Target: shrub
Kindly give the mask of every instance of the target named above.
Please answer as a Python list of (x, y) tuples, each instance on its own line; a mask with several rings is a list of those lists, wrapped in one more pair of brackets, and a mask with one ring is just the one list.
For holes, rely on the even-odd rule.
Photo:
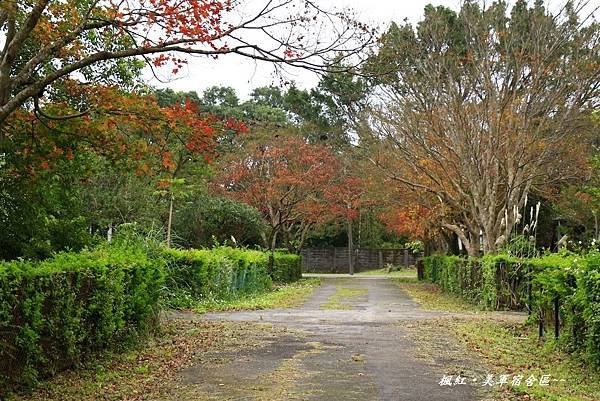
[(594, 252), (582, 256), (567, 253), (549, 254), (539, 258), (520, 259), (504, 255), (487, 255), (481, 258), (468, 260), (452, 256), (435, 255), (423, 258), (424, 270), (424, 279), (436, 283), (444, 290), (464, 297), (476, 303), (492, 309), (520, 309), (531, 308), (531, 320), (544, 325), (551, 322), (555, 306), (555, 301), (559, 301), (560, 342), (566, 344), (571, 351), (579, 352), (593, 364), (600, 367), (600, 253)]
[(273, 254), (272, 268), (270, 273), (273, 281), (283, 283), (290, 283), (299, 280), (302, 276), (302, 269), (301, 256), (294, 254), (276, 251)]
[(59, 254), (47, 261), (34, 263), (20, 261), (0, 263), (0, 388), (6, 389), (18, 385), (29, 385), (35, 383), (37, 379), (51, 375), (82, 360), (92, 352), (113, 347), (148, 333), (157, 321), (160, 297), (164, 281), (164, 273), (161, 261), (148, 259), (146, 253), (138, 249), (113, 249)]
[(271, 284), (271, 279), (267, 273), (268, 265), (268, 257), (266, 253), (255, 251), (224, 247), (211, 250), (186, 250), (170, 249), (164, 250), (162, 255), (166, 263), (168, 276), (167, 286), (173, 295), (171, 305), (177, 307), (190, 305), (177, 303), (183, 293), (188, 296), (189, 300), (210, 299), (227, 299), (235, 296), (263, 291), (268, 289)]
[[(79, 253), (62, 253), (44, 262), (0, 262), (0, 390), (34, 384), (37, 380), (76, 364), (97, 351), (119, 347), (146, 335), (155, 326), (163, 297), (171, 306), (180, 307), (201, 299), (225, 299), (268, 290), (273, 282), (269, 272), (269, 253), (225, 247), (208, 250), (180, 250), (159, 248), (156, 243), (123, 234), (112, 244)], [(293, 281), (301, 277), (299, 256), (276, 252), (274, 256), (273, 277), (278, 281)]]

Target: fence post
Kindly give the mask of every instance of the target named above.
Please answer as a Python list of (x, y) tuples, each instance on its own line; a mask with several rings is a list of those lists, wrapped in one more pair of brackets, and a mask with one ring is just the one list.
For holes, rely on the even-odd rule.
[(424, 264), (422, 259), (418, 259), (416, 263), (417, 269), (417, 277), (419, 281), (422, 281), (424, 278)]
[(409, 254), (408, 253), (408, 249), (404, 249), (403, 261), (403, 265), (406, 267), (408, 267), (409, 263), (408, 262), (408, 258)]
[(559, 316), (559, 311), (560, 305), (559, 296), (557, 295), (554, 300), (554, 319), (555, 331), (554, 329), (555, 338), (558, 339), (559, 337), (559, 323), (560, 325)]
[(531, 267), (532, 266), (528, 265), (527, 272), (527, 283), (528, 303), (527, 307), (528, 311), (528, 315), (531, 315), (532, 311), (532, 296), (531, 275)]
[(380, 269), (383, 268), (383, 252), (380, 248), (380, 250), (378, 250), (378, 265)]

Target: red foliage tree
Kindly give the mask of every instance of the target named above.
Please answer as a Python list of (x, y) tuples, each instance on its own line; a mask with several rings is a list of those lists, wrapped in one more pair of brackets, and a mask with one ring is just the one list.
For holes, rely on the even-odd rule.
[[(113, 87), (96, 86), (86, 89), (87, 96), (92, 98), (96, 106), (92, 112), (76, 119), (56, 120), (39, 118), (32, 112), (20, 110), (10, 119), (9, 142), (5, 148), (11, 175), (33, 178), (42, 170), (51, 170), (56, 159), (72, 159), (74, 154), (89, 152), (96, 153), (116, 162), (127, 163), (127, 168), (139, 174), (164, 175), (173, 175), (183, 163), (199, 158), (208, 161), (217, 156), (216, 150), (218, 138), (227, 134), (247, 131), (244, 124), (233, 120), (222, 121), (213, 116), (204, 116), (199, 114), (194, 104), (187, 102), (183, 105), (160, 107), (153, 96), (143, 96), (135, 94), (126, 94)], [(71, 110), (68, 102), (55, 102), (49, 110)]]
[(256, 146), (241, 157), (225, 165), (223, 170), (217, 181), (219, 188), (230, 196), (249, 204), (260, 210), (271, 228), (264, 239), (265, 245), (271, 249), (275, 248), (280, 238), (291, 251), (298, 252), (301, 248), (311, 227), (331, 215), (325, 194), (331, 192), (334, 177), (337, 172), (339, 164), (333, 153), (326, 146), (307, 143), (303, 138), (277, 138), (268, 144)]

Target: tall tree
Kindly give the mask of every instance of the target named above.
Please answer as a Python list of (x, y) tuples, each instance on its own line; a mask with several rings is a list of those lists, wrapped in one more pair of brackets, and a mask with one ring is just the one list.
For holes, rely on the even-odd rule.
[(391, 27), (381, 39), (381, 49), (370, 65), (371, 71), (378, 73), (377, 93), (381, 96), (372, 121), (374, 136), (363, 138), (373, 144), (371, 158), (405, 189), (420, 192), (420, 206), (442, 211), (438, 225), (457, 234), (471, 256), (479, 253), (481, 239), (483, 252), (494, 252), (507, 240), (530, 191), (542, 191), (552, 183), (578, 176), (584, 171), (584, 136), (591, 131), (589, 114), (598, 104), (600, 92), (600, 24), (594, 21), (582, 21), (573, 2), (568, 2), (558, 14), (550, 14), (540, 0), (529, 8), (526, 1), (519, 0), (510, 11), (505, 2), (496, 2), (486, 7), (474, 1), (465, 2), (458, 13), (443, 7), (426, 6), (424, 18), (415, 29), (409, 24)]
[(241, 157), (237, 157), (225, 166), (216, 182), (221, 191), (260, 210), (269, 227), (268, 232), (264, 239), (265, 246), (273, 250), (281, 240), (291, 251), (299, 252), (311, 227), (326, 215), (327, 206), (324, 195), (336, 172), (337, 161), (331, 151), (326, 146), (307, 143), (303, 138), (291, 137), (279, 137), (267, 142), (258, 143), (254, 142)]

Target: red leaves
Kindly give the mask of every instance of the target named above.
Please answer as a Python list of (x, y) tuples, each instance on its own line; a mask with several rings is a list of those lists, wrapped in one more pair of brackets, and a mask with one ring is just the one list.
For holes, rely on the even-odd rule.
[[(24, 110), (12, 116), (14, 126), (33, 127), (12, 133), (11, 143), (16, 147), (11, 152), (18, 157), (20, 175), (33, 177), (35, 172), (59, 167), (55, 160), (74, 160), (74, 154), (96, 153), (139, 174), (157, 175), (166, 172), (171, 173), (177, 169), (177, 160), (194, 160), (209, 161), (217, 157), (216, 149), (218, 138), (247, 131), (245, 124), (233, 119), (222, 121), (213, 116), (199, 115), (196, 104), (186, 99), (185, 104), (163, 108), (159, 107), (154, 97), (123, 93), (113, 87), (89, 86), (83, 89), (76, 85), (72, 91), (85, 90), (85, 98), (98, 106), (83, 118), (43, 123)], [(69, 114), (68, 105), (60, 105), (62, 113)], [(49, 125), (53, 126), (60, 135), (50, 131)], [(30, 142), (33, 134), (36, 142)]]
[(324, 146), (306, 143), (302, 138), (278, 138), (269, 143), (254, 147), (245, 155), (226, 166), (225, 170), (219, 178), (219, 187), (231, 196), (251, 205), (262, 211), (266, 218), (272, 225), (287, 224), (297, 220), (316, 222), (320, 221), (329, 214), (325, 212), (328, 207), (325, 195), (328, 191), (338, 167), (338, 162), (332, 152)]
[(359, 209), (365, 202), (363, 198), (365, 190), (365, 183), (359, 178), (351, 176), (344, 176), (342, 171), (338, 171), (335, 183), (331, 185), (325, 195), (329, 205), (329, 211), (333, 218), (338, 217), (342, 217), (349, 220), (355, 220), (359, 215)]
[(286, 48), (284, 52), (284, 56), (287, 58), (293, 58), (297, 57), (298, 53), (289, 48)]
[[(160, 37), (178, 38), (192, 41), (196, 43), (206, 43), (215, 40), (225, 27), (222, 21), (223, 17), (223, 12), (229, 10), (232, 3), (228, 0), (224, 1), (210, 0), (199, 1), (191, 0), (185, 1), (163, 0), (149, 0), (150, 7), (146, 7), (148, 13), (145, 21), (142, 21), (142, 25), (152, 26), (154, 30), (160, 30)], [(127, 15), (122, 18), (128, 18)]]
[(248, 128), (244, 122), (242, 121), (237, 121), (231, 118), (229, 118), (225, 124), (225, 128), (236, 131), (237, 133), (241, 133), (244, 134), (248, 133)]
[(162, 155), (162, 167), (166, 170), (174, 170), (177, 168), (177, 164), (173, 161), (171, 159), (172, 155), (170, 151), (165, 151)]
[(391, 209), (381, 215), (381, 219), (389, 229), (399, 235), (408, 235), (414, 238), (425, 238), (427, 233), (426, 231), (427, 227), (426, 223), (430, 210), (422, 206), (416, 205), (407, 205), (401, 208)]

